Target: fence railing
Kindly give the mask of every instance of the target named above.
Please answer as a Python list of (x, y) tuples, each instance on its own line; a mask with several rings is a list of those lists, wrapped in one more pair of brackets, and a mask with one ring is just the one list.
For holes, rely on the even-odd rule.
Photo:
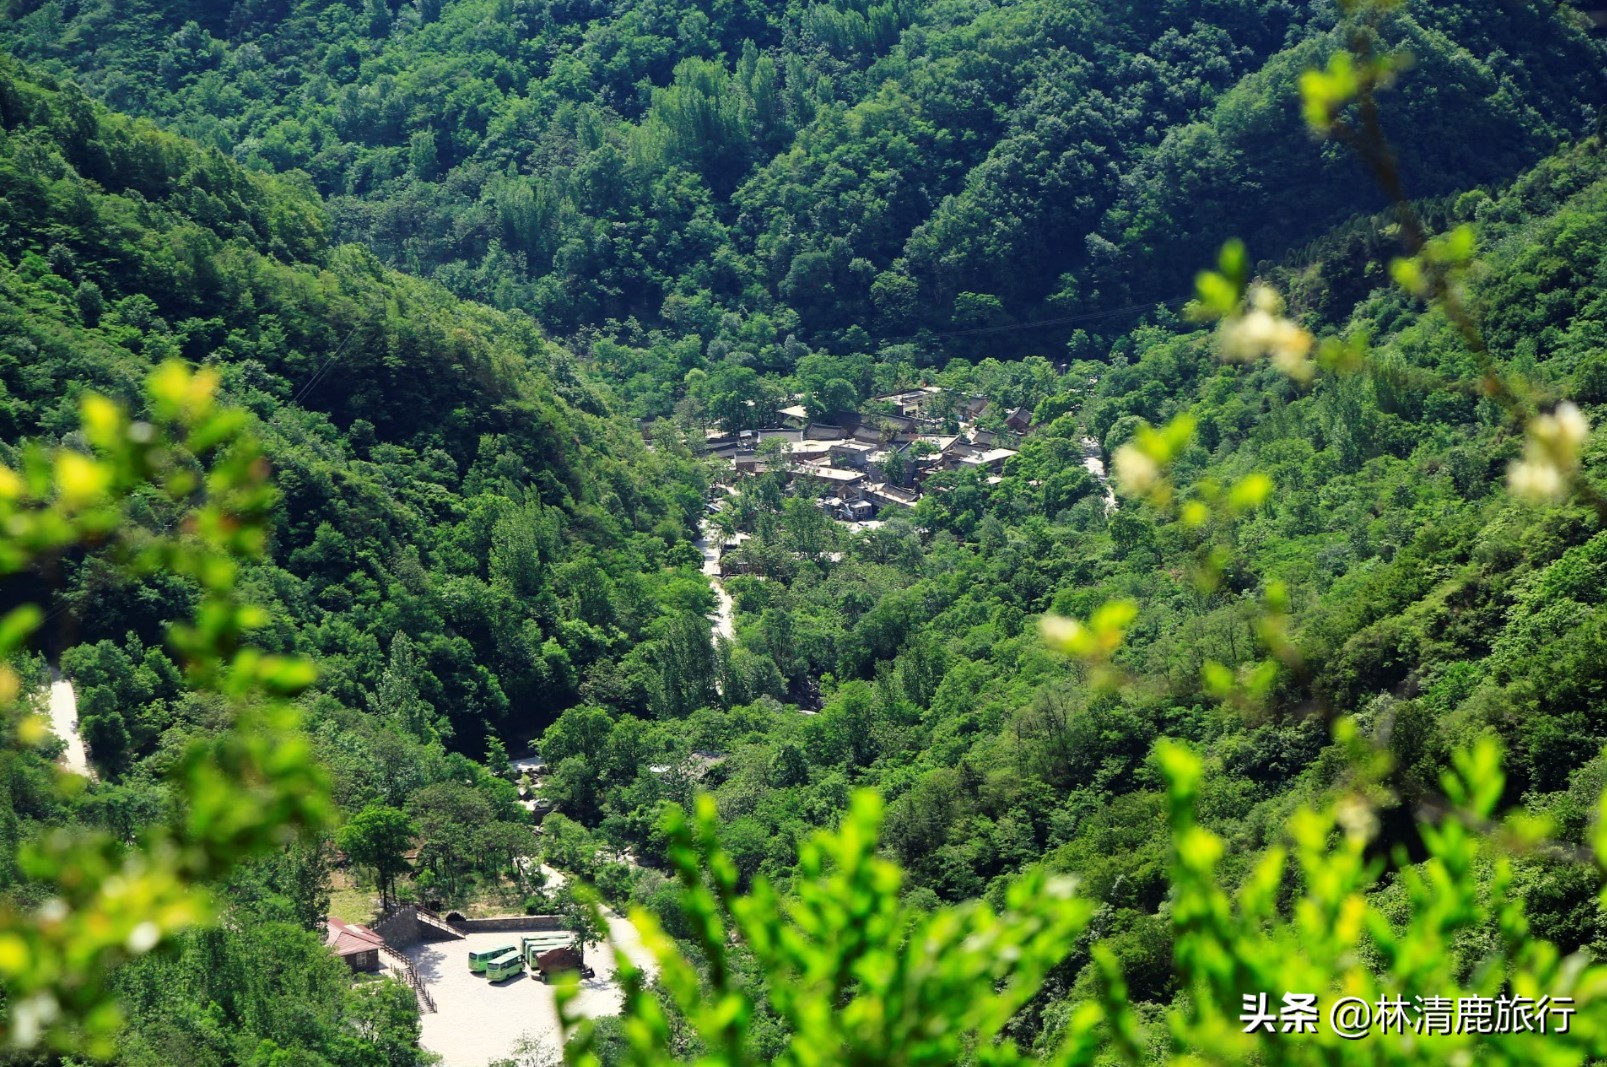
[(463, 939), (465, 935), (462, 931), (436, 913), (419, 905), (387, 902), (382, 906), (382, 917), (375, 928), (383, 927), (393, 918), (404, 912), (411, 912), (418, 923), (444, 934), (453, 939)]
[(437, 914), (422, 907), (415, 907), (415, 911), (420, 921), (441, 931), (449, 934), (456, 939), (463, 939), (463, 933)]
[(436, 1005), (426, 985), (409, 958), (387, 945), (382, 950), (395, 960), (398, 965), (404, 980), (416, 993), (422, 1010), (432, 1013), (437, 1011)]

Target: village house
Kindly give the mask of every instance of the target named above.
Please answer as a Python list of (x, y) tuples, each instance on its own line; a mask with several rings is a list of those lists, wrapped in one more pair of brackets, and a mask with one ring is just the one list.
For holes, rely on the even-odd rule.
[(984, 415), (991, 408), (991, 403), (987, 397), (979, 394), (974, 394), (961, 398), (956, 405), (956, 415), (962, 421), (974, 421)]
[(745, 532), (737, 532), (721, 542), (717, 549), (713, 573), (720, 577), (756, 572), (760, 569), (757, 564), (740, 551), (743, 544), (751, 539), (752, 535)]
[(836, 448), (841, 443), (825, 440), (812, 440), (807, 439), (794, 442), (791, 446), (790, 454), (792, 459), (803, 462), (828, 462)]
[(904, 485), (911, 481), (916, 469), (915, 457), (907, 446), (899, 446), (875, 452), (869, 456), (867, 469), (873, 469), (893, 484)]
[(850, 521), (859, 522), (870, 521), (876, 517), (876, 509), (875, 504), (866, 498), (847, 502), (845, 509), (846, 513), (845, 518)]
[(938, 424), (932, 420), (919, 420), (911, 418), (885, 420), (883, 428), (889, 440), (900, 443), (909, 443), (922, 434), (936, 428)]
[(856, 439), (832, 443), (829, 450), (830, 459), (833, 466), (847, 468), (863, 469), (867, 464), (869, 456), (876, 450), (875, 446)]
[(325, 945), (354, 971), (365, 972), (378, 971), (380, 963), (380, 953), (384, 945), (383, 939), (371, 929), (358, 924), (348, 924), (332, 916), (326, 922)]
[(804, 429), (810, 422), (808, 411), (802, 404), (779, 408), (777, 413), (782, 425), (793, 429)]
[(911, 490), (905, 490), (882, 483), (867, 485), (863, 497), (879, 509), (889, 508), (912, 509), (919, 499), (919, 494)]
[(983, 468), (995, 471), (1001, 470), (1004, 462), (1018, 454), (1015, 450), (1004, 448), (994, 448), (984, 451), (971, 453), (960, 457), (959, 462), (962, 467), (973, 468)]
[(918, 389), (877, 397), (872, 400), (872, 405), (885, 405), (892, 408), (896, 415), (914, 418), (923, 417), (933, 394), (923, 389)]
[(824, 489), (830, 493), (848, 499), (857, 498), (862, 492), (868, 476), (862, 471), (846, 470), (812, 464), (800, 464), (791, 468), (794, 478)]
[(847, 500), (837, 496), (822, 498), (818, 504), (828, 517), (847, 522), (864, 522), (875, 518), (876, 508), (872, 502), (863, 498)]

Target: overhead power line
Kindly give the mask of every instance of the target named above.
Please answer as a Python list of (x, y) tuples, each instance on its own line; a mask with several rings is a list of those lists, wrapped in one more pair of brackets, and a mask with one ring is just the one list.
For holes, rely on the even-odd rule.
[(962, 336), (995, 333), (1001, 333), (1059, 325), (1068, 325), (1122, 316), (1133, 313), (1183, 305), (1194, 297), (1188, 296), (1157, 302), (1136, 304), (1101, 311), (1059, 316), (1024, 322), (1010, 323), (952, 331), (932, 331), (939, 336)]
[(299, 404), (322, 379), (328, 370), (332, 367), (343, 351), (347, 344), (362, 325), (360, 321), (353, 326), (346, 336), (329, 357), (307, 380), (296, 392), (291, 398), (290, 403)]
[(1097, 311), (1055, 316), (1022, 322), (1014, 322), (956, 330), (928, 330), (920, 333), (879, 339), (882, 345), (917, 340), (925, 337), (957, 337), (991, 335), (1021, 332), (1053, 326), (1078, 324), (1105, 320), (1158, 309), (1181, 307), (1194, 298), (1192, 294), (1162, 301), (1140, 303)]

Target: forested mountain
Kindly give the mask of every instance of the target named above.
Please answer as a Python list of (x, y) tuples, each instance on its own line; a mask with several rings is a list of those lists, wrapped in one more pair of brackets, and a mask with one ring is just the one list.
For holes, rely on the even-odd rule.
[[(1465, 377), (1468, 358), (1451, 324), (1379, 291), (1336, 325), (1373, 338), (1376, 372), (1300, 389), (1279, 371), (1222, 365), (1205, 330), (1169, 323), (1125, 336), (1105, 362), (1035, 379), (1028, 361), (1013, 378), (1011, 396), (1053, 418), (993, 484), (977, 471), (871, 534), (826, 538), (800, 560), (815, 522), (802, 509), (766, 514), (764, 477), (738, 500), (778, 551), (763, 577), (733, 577), (741, 642), (790, 675), (835, 678), (819, 716), (755, 716), (759, 706), (689, 719), (699, 747), (731, 754), (710, 779), (743, 876), (786, 872), (804, 828), (840, 806), (851, 783), (875, 783), (890, 799), (885, 837), (924, 900), (1000, 895), (1019, 866), (1045, 857), (1108, 908), (1099, 930), (1117, 944), (1134, 997), (1166, 1001), (1175, 991), (1166, 909), (1166, 796), (1149, 755), (1158, 737), (1187, 738), (1206, 753), (1205, 822), (1231, 842), (1230, 867), (1241, 871), (1274, 839), (1290, 810), (1330, 786), (1341, 765), (1328, 737), (1332, 716), (1352, 713), (1396, 760), (1379, 848), (1419, 849), (1410, 816), (1437, 789), (1449, 752), (1488, 730), (1507, 743), (1507, 802), (1549, 813), (1576, 844), (1604, 780), (1603, 663), (1599, 517), (1580, 504), (1535, 510), (1501, 492), (1506, 466), (1522, 446), (1493, 403), (1444, 392), (1436, 383)], [(1453, 215), (1478, 219), (1489, 271), (1475, 289), (1491, 337), (1540, 391), (1604, 400), (1599, 235), (1607, 224), (1607, 161), (1594, 138), (1539, 167), (1502, 194), (1464, 196)], [(1225, 581), (1212, 593), (1195, 585), (1200, 531), (1126, 503), (1107, 518), (1097, 486), (1080, 468), (1079, 435), (1092, 430), (1113, 453), (1143, 419), (1158, 425), (1185, 411), (1199, 421), (1195, 442), (1180, 462), (1190, 483), (1268, 473), (1280, 492), (1233, 533)], [(599, 759), (610, 743), (601, 710), (570, 710), (543, 738), (548, 759), (602, 762), (604, 784), (564, 795), (565, 811), (619, 833), (652, 780)], [(1043, 649), (1033, 621), (1046, 610), (1083, 619), (1111, 598), (1136, 599), (1139, 621), (1116, 662), (1138, 682), (1116, 695)], [(1533, 926), (1566, 948), (1602, 944), (1595, 874), (1553, 856), (1520, 864)], [(1272, 584), (1282, 588), (1302, 664), (1248, 708), (1220, 704), (1201, 668), (1210, 660), (1244, 671), (1257, 663), (1259, 601)], [(1337, 236), (1283, 277), (1300, 293), (1367, 273), (1368, 252)], [(954, 367), (953, 382), (1000, 380)]]
[[(501, 307), (524, 307), (559, 335), (594, 331), (651, 352), (614, 369), (623, 378), (646, 362), (638, 414), (667, 414), (675, 396), (664, 385), (705, 360), (787, 372), (812, 347), (843, 356), (903, 344), (913, 360), (1053, 352), (1083, 323), (1102, 334), (1108, 311), (1187, 297), (1193, 270), (1228, 236), (1243, 236), (1263, 256), (1276, 256), (1382, 200), (1339, 145), (1316, 151), (1291, 99), (1298, 72), (1343, 39), (1326, 6), (1225, 0), (1140, 4), (1113, 2), (715, 4), (340, 0), (229, 4), (10, 2), (14, 17), (0, 38), (18, 54), (71, 74), (114, 108), (151, 117), (252, 167), (304, 171), (328, 199), (335, 232), (397, 266)], [(1606, 98), (1597, 43), (1542, 4), (1416, 3), (1394, 17), (1389, 35), (1416, 63), (1393, 97), (1389, 120), (1413, 195), (1427, 196), (1510, 179), (1589, 123)]]
[[(362, 248), (330, 242), (327, 209), (305, 183), (249, 172), (218, 154), (0, 62), (0, 412), (10, 466), (22, 437), (79, 439), (77, 405), (90, 390), (138, 405), (141, 381), (160, 361), (181, 357), (219, 369), (225, 398), (251, 412), (280, 489), (269, 559), (241, 577), (273, 621), (254, 638), (265, 649), (314, 657), (322, 677), (309, 724), (346, 810), (394, 803), (429, 825), (447, 881), (489, 860), (464, 848), (525, 821), (507, 785), (468, 760), (528, 735), (591, 684), (646, 702), (679, 614), (699, 619), (710, 599), (686, 543), (701, 498), (688, 460), (648, 450), (585, 367), (519, 316), (461, 302), (438, 287), (388, 270)], [(89, 552), (7, 589), (10, 601), (43, 597), (52, 608), (42, 645), (78, 685), (80, 729), (103, 784), (76, 808), (77, 818), (126, 829), (164, 805), (163, 772), (190, 738), (217, 729), (218, 708), (188, 691), (164, 633), (196, 608), (196, 585), (178, 576), (125, 577), (115, 557)], [(270, 953), (294, 953), (296, 923), (315, 928), (328, 904), (328, 847), (316, 843), (237, 885), (239, 905), (259, 922), (205, 941), (177, 971), (129, 976), (146, 1017), (129, 1062), (244, 1062), (256, 1040), (333, 1042), (344, 1024), (319, 990), (340, 992), (339, 967), (314, 941), (298, 962), (279, 954), (289, 987), (241, 979)], [(53, 822), (68, 814), (31, 772), (13, 780), (13, 809)], [(272, 996), (319, 1002), (328, 1031), (289, 1032)], [(140, 520), (162, 530), (182, 516), (152, 495)], [(360, 997), (352, 1010), (380, 1021), (397, 1007)], [(242, 1030), (230, 1033), (201, 1010), (212, 997)], [(400, 1063), (368, 1048), (336, 1061)], [(194, 992), (191, 1001), (158, 994), (171, 981)], [(7, 822), (7, 857), (26, 830)]]
[[(374, 706), (396, 633), (417, 635), (408, 682), (431, 710), (413, 727), (427, 738), (441, 732), (478, 757), (490, 727), (514, 734), (574, 699), (593, 668), (609, 672), (668, 610), (701, 611), (708, 596), (690, 570), (675, 577), (699, 498), (689, 466), (665, 453), (650, 454), (581, 365), (520, 317), (460, 302), (435, 287), (385, 269), (361, 248), (331, 244), (325, 207), (300, 183), (256, 174), (149, 125), (103, 113), (76, 89), (42, 89), (9, 65), (0, 84), (4, 179), (5, 328), (3, 378), (6, 435), (61, 434), (73, 426), (83, 390), (131, 400), (147, 369), (174, 355), (217, 365), (224, 373), (224, 393), (258, 416), (283, 495), (273, 566), (253, 577), (280, 621), (269, 647), (318, 653), (328, 694), (348, 707)], [(68, 567), (61, 593), (71, 627), (61, 641), (161, 644), (162, 627), (189, 607), (182, 585), (124, 587), (91, 557)], [(110, 722), (97, 756), (108, 771), (154, 745), (167, 725), (165, 710), (152, 710), (150, 722), (127, 722), (134, 748), (114, 755)]]
[[(251, 862), (220, 885), (229, 920), (120, 971), (128, 1063), (404, 1065), (420, 1061), (411, 998), (348, 985), (315, 940), (339, 843), (342, 883), (458, 908), (495, 897), (547, 908), (506, 755), (533, 742), (546, 762), (543, 858), (650, 912), (682, 943), (707, 934), (683, 914), (666, 809), (713, 795), (733, 891), (810, 883), (809, 833), (841, 823), (862, 786), (886, 798), (882, 851), (906, 872), (894, 895), (916, 915), (977, 899), (1002, 908), (1023, 871), (1075, 875), (1089, 920), (1006, 1031), (1019, 1050), (1047, 1055), (1111, 987), (1107, 950), (1142, 1018), (1145, 1055), (1164, 1058), (1168, 1012), (1196, 1002), (1178, 945), (1175, 741), (1198, 753), (1198, 822), (1225, 843), (1219, 877), (1244, 889), (1299, 809), (1351, 790), (1358, 744), (1388, 764), (1366, 791), (1367, 856), (1385, 873), (1367, 900), (1402, 924), (1439, 838), (1418, 819), (1451, 807), (1441, 775), (1480, 738), (1499, 738), (1507, 757), (1494, 811), (1550, 819), (1543, 846), (1457, 872), (1471, 895), (1522, 900), (1530, 930), (1566, 953), (1607, 951), (1591, 813), (1607, 779), (1607, 619), (1600, 444), (1583, 439), (1567, 492), (1509, 493), (1508, 466), (1534, 451), (1539, 418), (1598, 425), (1607, 397), (1607, 160), (1599, 130), (1607, 41), (1564, 6), (1455, 0), (1384, 5), (1371, 31), (1400, 62), (1377, 98), (1412, 215), (1390, 201), (1342, 138), (1313, 138), (1296, 83), (1353, 44), (1357, 23), (1324, 5), (1238, 0), (671, 4), (664, 0), (243, 0), (234, 4), (9, 0), (0, 57), (0, 463), (22, 468), (24, 438), (88, 451), (78, 407), (90, 391), (142, 410), (141, 381), (169, 358), (218, 371), (221, 400), (246, 411), (278, 486), (265, 558), (244, 565), (238, 584), (270, 619), (253, 641), (316, 662), (319, 677), (297, 701), (347, 828)], [(9, 854), (54, 826), (101, 826), (125, 838), (172, 802), (168, 775), (186, 742), (223, 729), (222, 698), (190, 689), (164, 634), (202, 601), (197, 583), (177, 575), (131, 578), (116, 552), (94, 545), (6, 581), (5, 603), (43, 602), (48, 622), (19, 668), (36, 685), (52, 664), (75, 682), (95, 783), (57, 796), (38, 753), (8, 751), (0, 892), (31, 907), (43, 893)], [(916, 505), (869, 528), (833, 523), (766, 452), (750, 478), (699, 456), (707, 430), (769, 427), (793, 403), (818, 422), (886, 413), (871, 398), (920, 386), (989, 401), (975, 426), (1014, 443), (1007, 460), (934, 474)], [(1197, 274), (1236, 235), (1284, 328), (1326, 340), (1322, 366), (1222, 359), (1224, 334), (1183, 313)], [(1477, 263), (1437, 291), (1391, 261), (1414, 220), (1477, 246)], [(703, 522), (743, 535), (731, 642), (710, 640), (715, 601), (693, 543)], [(1100, 657), (1063, 656), (1042, 638), (1044, 616), (1094, 620), (1112, 603), (1137, 613)], [(1129, 477), (1118, 500), (1101, 480), (1184, 418), (1162, 497)], [(1443, 946), (1444, 973), (1471, 976), (1511, 931), (1492, 910)], [(765, 1002), (743, 1046), (760, 1063), (783, 1054), (785, 1005)], [(154, 493), (131, 510), (142, 530), (182, 528), (182, 512)], [(383, 824), (406, 829), (387, 874), (362, 835)], [(1032, 428), (1005, 439), (1008, 411)]]

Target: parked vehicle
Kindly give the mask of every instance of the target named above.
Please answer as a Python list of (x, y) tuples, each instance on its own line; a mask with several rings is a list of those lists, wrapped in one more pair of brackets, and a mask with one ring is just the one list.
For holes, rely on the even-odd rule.
[(554, 976), (566, 971), (578, 971), (584, 976), (587, 969), (581, 949), (577, 944), (549, 949), (535, 956), (535, 967), (543, 981), (548, 981)]
[(501, 981), (523, 973), (524, 969), (524, 959), (517, 949), (510, 947), (501, 955), (488, 961), (486, 965), (486, 976), (491, 983)]
[(538, 969), (537, 959), (541, 955), (553, 949), (572, 945), (575, 936), (569, 931), (560, 930), (525, 935), (521, 937), (521, 952), (527, 965), (533, 970)]
[(505, 955), (510, 952), (518, 952), (514, 945), (509, 944), (486, 950), (468, 952), (468, 963), (471, 973), (484, 973), (490, 961)]

